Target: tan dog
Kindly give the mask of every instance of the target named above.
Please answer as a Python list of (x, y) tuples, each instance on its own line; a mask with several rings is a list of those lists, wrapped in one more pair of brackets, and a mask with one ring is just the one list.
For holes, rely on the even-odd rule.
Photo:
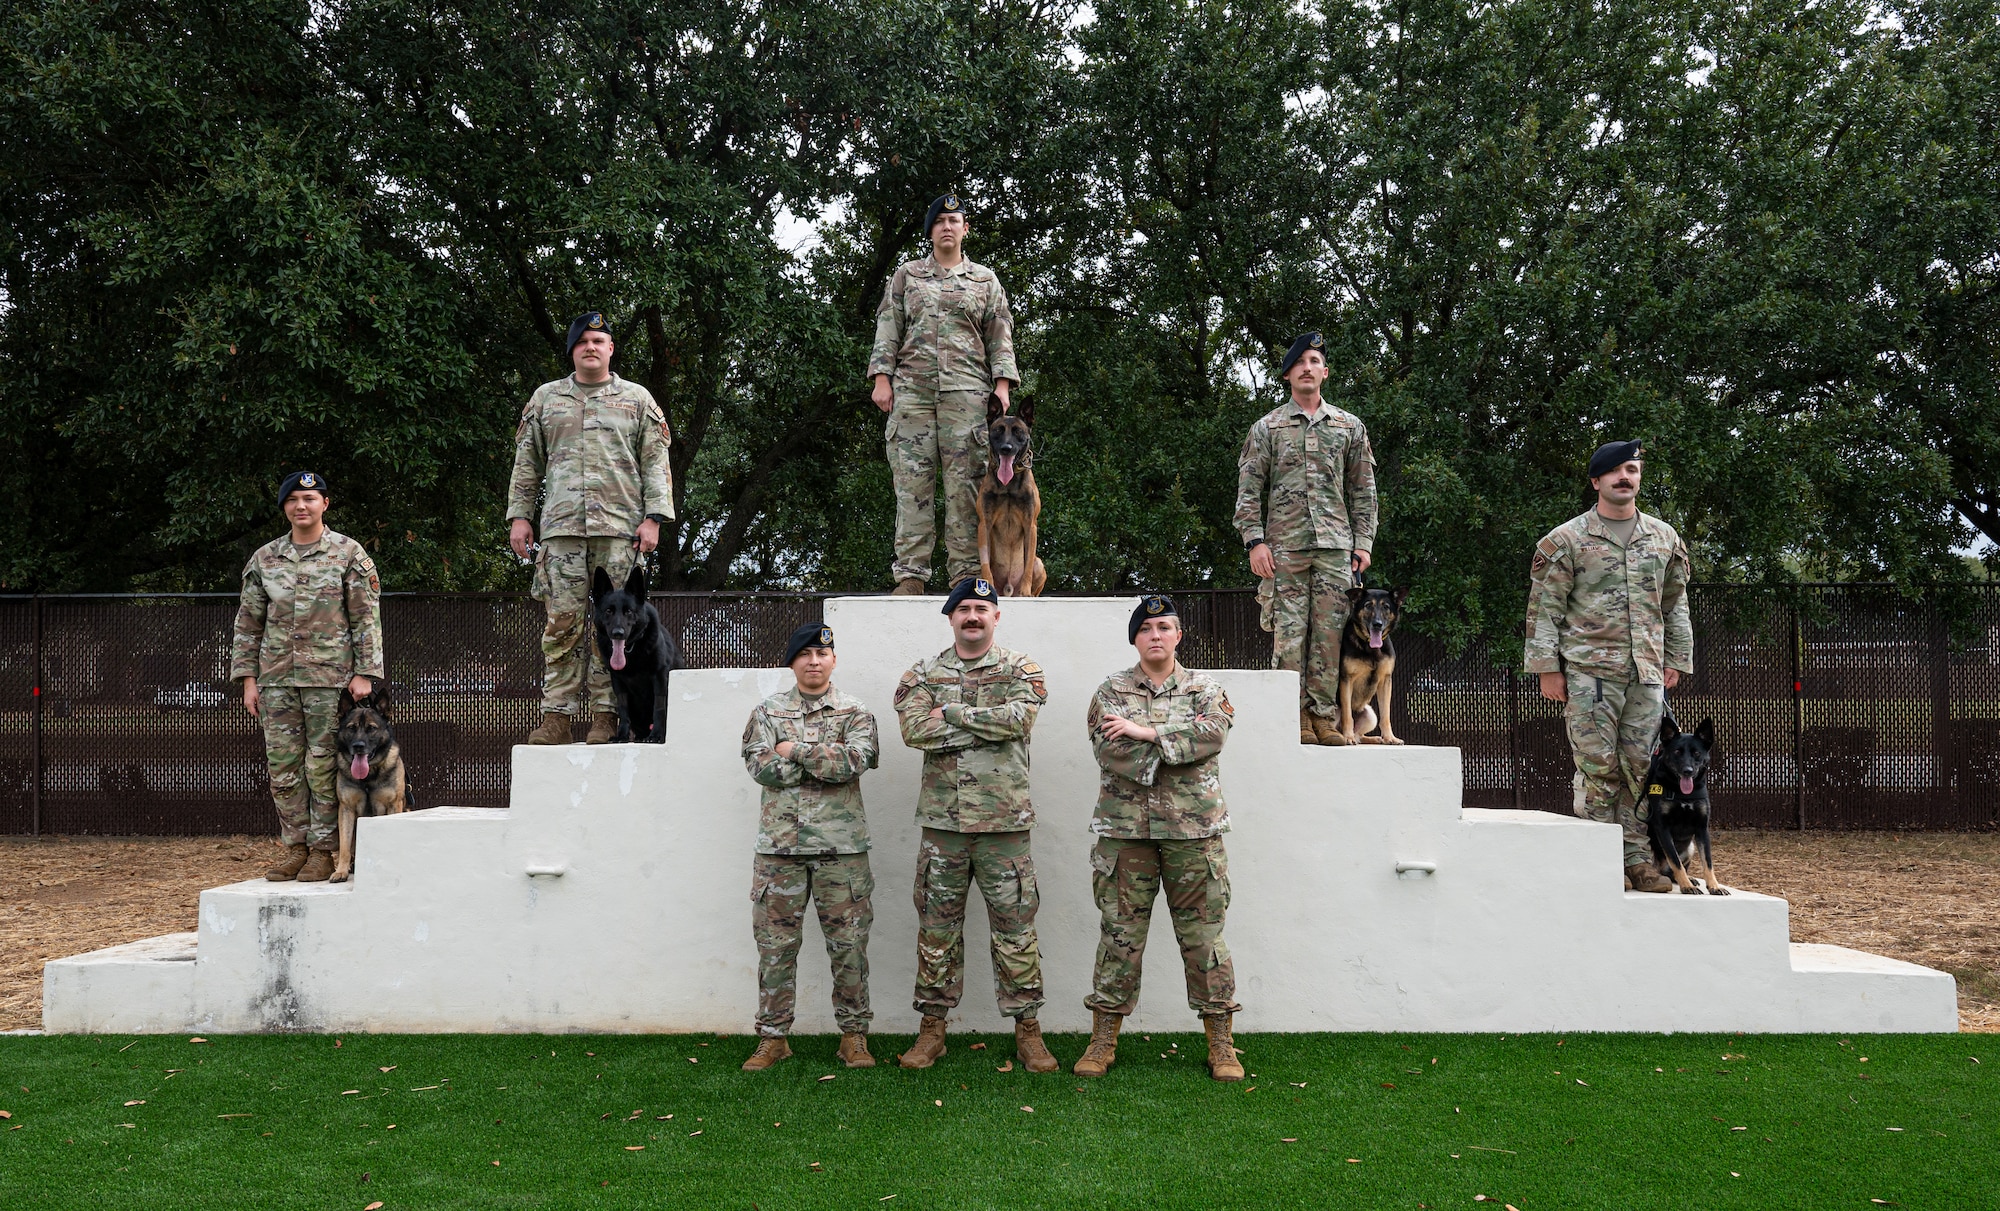
[(1032, 471), (1032, 437), (1033, 399), (1022, 400), (1016, 413), (1003, 413), (997, 393), (988, 399), (989, 465), (976, 498), (979, 550), (982, 575), (1001, 596), (1040, 596), (1046, 581), (1046, 569), (1036, 553), (1040, 499)]
[[(1357, 586), (1349, 590), (1350, 614), (1341, 642), (1340, 715), (1339, 725), (1344, 744), (1371, 743), (1399, 745), (1404, 742), (1394, 735), (1389, 718), (1396, 656), (1390, 633), (1400, 616), (1406, 589), (1374, 590)], [(1380, 736), (1366, 735), (1379, 722)]]
[(372, 694), (356, 701), (345, 688), (340, 695), (341, 720), (337, 734), (338, 853), (329, 882), (345, 882), (351, 875), (354, 864), (356, 824), (359, 817), (403, 813), (409, 805), (404, 763), (388, 716), (389, 686), (379, 683)]

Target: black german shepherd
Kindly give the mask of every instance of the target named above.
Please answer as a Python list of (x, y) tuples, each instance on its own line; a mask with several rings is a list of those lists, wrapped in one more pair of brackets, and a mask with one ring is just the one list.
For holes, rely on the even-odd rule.
[(623, 587), (615, 589), (607, 573), (600, 567), (594, 573), (591, 591), (596, 646), (608, 669), (619, 724), (614, 743), (664, 743), (670, 672), (680, 667), (680, 652), (674, 637), (668, 632), (656, 608), (648, 600), (644, 569), (634, 566)]
[(402, 813), (411, 807), (404, 763), (389, 715), (391, 692), (387, 682), (376, 682), (370, 694), (358, 700), (344, 687), (339, 696), (340, 723), (336, 735), (337, 754), (338, 848), (335, 866), (329, 882), (347, 882), (354, 867), (356, 824), (359, 817)]
[[(1399, 745), (1404, 742), (1395, 736), (1389, 719), (1396, 654), (1390, 634), (1398, 620), (1407, 589), (1381, 590), (1355, 586), (1349, 590), (1350, 616), (1341, 639), (1340, 714), (1339, 725), (1345, 744), (1372, 743)], [(1368, 736), (1379, 721), (1380, 736)]]
[(1661, 721), (1658, 749), (1652, 759), (1646, 779), (1649, 839), (1658, 868), (1673, 880), (1681, 894), (1702, 894), (1689, 877), (1690, 865), (1710, 895), (1728, 895), (1730, 890), (1720, 884), (1713, 871), (1709, 829), (1710, 807), (1706, 782), (1714, 741), (1713, 719), (1704, 718), (1692, 733), (1681, 732), (1670, 711)]

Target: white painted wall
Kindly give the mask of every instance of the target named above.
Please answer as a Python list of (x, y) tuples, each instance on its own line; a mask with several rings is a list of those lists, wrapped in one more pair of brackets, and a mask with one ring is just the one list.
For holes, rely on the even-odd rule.
[[(757, 987), (747, 898), (758, 791), (738, 760), (741, 727), (755, 702), (791, 682), (786, 670), (707, 670), (676, 674), (667, 745), (516, 749), (511, 810), (448, 808), (361, 822), (356, 881), (342, 886), (247, 882), (203, 893), (195, 963), (118, 949), (49, 963), (44, 983), (47, 1030), (748, 1031)], [(1236, 826), (1229, 838), (1234, 896), (1225, 936), (1236, 955), (1242, 1030), (1544, 1030), (1948, 1031), (1956, 1028), (1955, 985), (1947, 974), (1838, 947), (1789, 945), (1786, 903), (1744, 891), (1725, 898), (1624, 894), (1616, 828), (1542, 813), (1460, 810), (1460, 759), (1455, 749), (1306, 747), (1296, 743), (1296, 677), (1282, 672), (1220, 672), (1238, 712), (1222, 771)], [(998, 640), (1042, 662), (1051, 694), (1035, 729), (1033, 784), (1048, 1028), (1087, 1029), (1086, 994), (1097, 933), (1087, 857), (1097, 778), (1082, 720), (1100, 678), (1134, 658), (1123, 637), (1132, 599), (1042, 599), (1005, 605)], [(889, 704), (899, 672), (950, 642), (939, 599), (872, 597), (829, 603), (841, 661), (835, 681), (876, 709), (886, 741), (881, 768), (865, 776), (877, 885), (871, 980), (879, 1030), (912, 1031), (916, 752), (901, 745)], [(1193, 1028), (1165, 909), (1158, 911), (1138, 1028)], [(968, 990), (955, 1024), (1000, 1030), (977, 897), (968, 926)], [(832, 1031), (826, 966), (814, 924), (800, 964), (800, 1032)], [(1434, 876), (1396, 869), (1434, 863)]]

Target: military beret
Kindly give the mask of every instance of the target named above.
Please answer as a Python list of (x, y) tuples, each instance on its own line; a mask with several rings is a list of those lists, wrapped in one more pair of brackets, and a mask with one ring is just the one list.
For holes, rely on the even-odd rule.
[(1321, 334), (1315, 330), (1300, 335), (1293, 340), (1281, 364), (1281, 377), (1289, 372), (1294, 365), (1308, 349), (1320, 351), (1325, 356), (1325, 343)]
[(278, 503), (282, 507), (291, 493), (302, 489), (327, 494), (328, 490), (324, 477), (309, 471), (298, 471), (289, 475), (282, 481), (278, 491)]
[(982, 578), (967, 578), (954, 587), (947, 599), (941, 612), (946, 615), (950, 615), (958, 605), (967, 600), (982, 600), (998, 606), (997, 594), (990, 582)]
[(566, 349), (566, 355), (573, 353), (574, 347), (587, 331), (601, 331), (608, 337), (612, 336), (607, 321), (601, 312), (591, 311), (578, 316), (571, 323), (568, 330)]
[(1162, 594), (1149, 594), (1142, 598), (1131, 614), (1128, 625), (1128, 643), (1136, 643), (1137, 636), (1144, 622), (1152, 618), (1172, 616), (1178, 620), (1177, 610), (1172, 597)]
[(1600, 446), (1589, 461), (1587, 476), (1594, 479), (1620, 467), (1626, 462), (1641, 459), (1643, 455), (1643, 442), (1635, 440), (1609, 442)]
[(820, 621), (814, 621), (802, 625), (793, 632), (788, 641), (784, 664), (788, 667), (806, 647), (835, 648), (833, 632)]
[(948, 213), (964, 215), (962, 200), (954, 193), (948, 193), (936, 199), (931, 203), (926, 216), (923, 232), (927, 238), (941, 214)]

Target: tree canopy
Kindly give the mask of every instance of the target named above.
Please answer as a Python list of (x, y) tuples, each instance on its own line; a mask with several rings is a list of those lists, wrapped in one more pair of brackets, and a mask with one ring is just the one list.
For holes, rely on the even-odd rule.
[(0, 582), (9, 591), (231, 588), (248, 550), (281, 529), (270, 494), (282, 471), (310, 465), (333, 483), (333, 525), (369, 544), (391, 588), (491, 588), (523, 585), (501, 518), (515, 416), (535, 384), (557, 377), (568, 316), (602, 308), (618, 333), (618, 370), (650, 388), (669, 416), (680, 521), (662, 541), (666, 588), (886, 588), (894, 503), (863, 369), (882, 283), (921, 243), (924, 206), (949, 188), (971, 202), (970, 254), (997, 269), (1012, 296), (1026, 389), (1036, 397), (1044, 553), (1054, 591), (1252, 583), (1231, 523), (1236, 451), (1251, 420), (1281, 400), (1273, 365), (1295, 332), (1319, 327), (1332, 345), (1333, 399), (1369, 424), (1385, 503), (1375, 582), (1404, 584), (1434, 631), (1499, 636), (1517, 630), (1533, 539), (1584, 507), (1583, 459), (1613, 435), (1649, 441), (1646, 506), (1680, 527), (1707, 579), (1953, 579), (1968, 573), (1954, 549), (2000, 534), (2000, 12), (1997, 0), (1727, 5), (1689, 0), (1344, 3), (1340, 0), (809, 0), (777, 6), (734, 0), (16, 0), (0, 13)]

